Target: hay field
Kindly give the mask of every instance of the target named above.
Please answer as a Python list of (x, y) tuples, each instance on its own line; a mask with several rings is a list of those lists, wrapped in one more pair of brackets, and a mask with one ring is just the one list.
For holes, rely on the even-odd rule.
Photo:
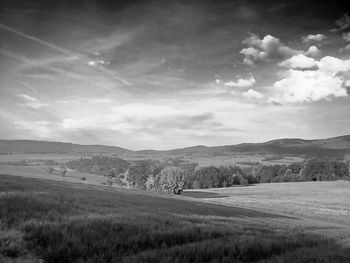
[[(280, 183), (258, 184), (246, 187), (237, 187), (210, 189), (200, 189), (202, 200), (219, 204), (223, 204), (243, 207), (247, 207), (261, 210), (275, 212), (305, 218), (310, 218), (350, 225), (350, 181), (330, 181), (326, 182), (307, 182), (285, 183)], [(216, 198), (203, 198), (203, 192), (213, 194), (219, 194), (220, 196)], [(186, 191), (191, 192), (191, 190)]]

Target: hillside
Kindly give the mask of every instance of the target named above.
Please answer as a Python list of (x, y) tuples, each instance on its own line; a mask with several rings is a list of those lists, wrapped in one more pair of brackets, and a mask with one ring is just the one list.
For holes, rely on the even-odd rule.
[(35, 153), (126, 153), (131, 151), (120, 147), (113, 146), (97, 145), (82, 145), (70, 143), (56, 142), (41, 141), (27, 140), (0, 140), (0, 154), (22, 153), (26, 153), (30, 154)]
[(342, 156), (347, 153), (350, 153), (350, 134), (345, 136), (342, 136), (324, 139), (313, 140), (293, 139), (295, 138), (287, 139), (279, 139), (261, 143), (245, 143), (234, 145), (221, 146), (207, 147), (202, 145), (198, 146), (184, 148), (171, 150), (166, 152), (173, 154), (183, 154), (187, 155), (200, 154), (218, 154), (216, 155), (234, 153), (261, 153), (284, 154), (300, 154), (316, 156)]
[(350, 153), (350, 135), (330, 138), (313, 140), (296, 139), (294, 138), (273, 140), (262, 143), (245, 143), (234, 145), (216, 146), (210, 147), (201, 145), (183, 148), (162, 151), (150, 150), (133, 151), (119, 147), (114, 146), (96, 145), (82, 145), (70, 143), (54, 142), (26, 140), (0, 140), (0, 154), (15, 153), (115, 153), (119, 154), (121, 153), (150, 155), (154, 154), (175, 155), (223, 155), (235, 153), (244, 153), (255, 154), (259, 153), (274, 154), (287, 154), (315, 156), (333, 156), (337, 157), (345, 154)]
[[(319, 258), (326, 259), (322, 262), (347, 262), (350, 257), (350, 250), (332, 239), (339, 230), (332, 225), (325, 225), (333, 231), (326, 236), (327, 231), (322, 229), (323, 225), (315, 225), (315, 221), (307, 221), (292, 217), (244, 208), (207, 203), (188, 197), (163, 195), (130, 190), (88, 186), (83, 184), (73, 184), (13, 176), (1, 174), (0, 179), (0, 219), (2, 226), (0, 240), (0, 262), (94, 262), (98, 263), (131, 262), (191, 262), (195, 263), (214, 262), (320, 262)], [(342, 235), (346, 234), (346, 228), (342, 227)]]

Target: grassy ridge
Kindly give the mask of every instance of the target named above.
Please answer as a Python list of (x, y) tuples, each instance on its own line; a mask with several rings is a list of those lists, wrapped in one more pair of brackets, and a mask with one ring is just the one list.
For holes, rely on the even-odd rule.
[(269, 219), (275, 215), (243, 209), (225, 207), (187, 201), (180, 198), (126, 190), (112, 190), (40, 180), (0, 175), (0, 219), (1, 223), (0, 242), (0, 262), (15, 259), (19, 262), (30, 262), (29, 259), (43, 259), (47, 262), (265, 262), (347, 262), (350, 258), (350, 250), (342, 247), (333, 241), (291, 229), (274, 229), (265, 224), (244, 222), (241, 217), (256, 217)]

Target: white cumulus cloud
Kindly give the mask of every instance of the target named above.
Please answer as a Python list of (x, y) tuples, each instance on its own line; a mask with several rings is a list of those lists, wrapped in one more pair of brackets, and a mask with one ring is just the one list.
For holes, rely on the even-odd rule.
[(251, 36), (243, 40), (243, 44), (247, 45), (249, 47), (241, 49), (240, 53), (244, 55), (244, 63), (250, 65), (254, 63), (254, 61), (268, 61), (276, 59), (284, 59), (292, 56), (298, 52), (290, 48), (284, 44), (277, 38), (271, 35), (267, 35), (261, 39), (255, 34), (251, 34)]
[(275, 95), (272, 99), (282, 102), (299, 102), (316, 101), (324, 99), (331, 99), (335, 97), (344, 97), (348, 95), (346, 84), (349, 81), (346, 77), (347, 73), (350, 73), (350, 59), (344, 60), (333, 57), (327, 56), (316, 62), (318, 69), (313, 71), (303, 71), (292, 69), (289, 70), (287, 77), (274, 83), (274, 89)]
[(298, 54), (280, 63), (279, 65), (284, 67), (288, 67), (288, 68), (304, 70), (309, 69), (315, 69), (317, 68), (317, 64), (315, 60), (312, 58), (310, 58), (302, 54)]
[(321, 51), (318, 47), (313, 45), (312, 47), (311, 45), (306, 53), (306, 55), (313, 56), (319, 56), (321, 55)]
[(242, 93), (242, 96), (249, 99), (261, 99), (265, 96), (263, 94), (253, 89), (249, 89), (248, 91)]
[(236, 81), (231, 81), (224, 83), (225, 86), (230, 87), (246, 88), (250, 87), (254, 85), (256, 81), (254, 77), (252, 76), (246, 79), (240, 78)]

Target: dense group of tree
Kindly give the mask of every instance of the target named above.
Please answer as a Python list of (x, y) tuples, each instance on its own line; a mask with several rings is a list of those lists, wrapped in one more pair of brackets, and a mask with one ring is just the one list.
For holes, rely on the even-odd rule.
[(146, 190), (146, 183), (148, 179), (150, 176), (154, 176), (159, 173), (162, 169), (162, 165), (160, 161), (150, 160), (143, 160), (141, 161), (133, 162), (130, 166), (126, 171), (123, 178), (129, 186), (130, 187), (143, 190)]
[(289, 165), (259, 165), (253, 166), (245, 171), (258, 182), (262, 183), (279, 182), (286, 182), (309, 181), (327, 181), (332, 180), (345, 179), (349, 178), (349, 167), (346, 162), (322, 158), (312, 158), (302, 163), (293, 163)]
[(350, 161), (342, 161), (329, 159), (313, 158), (301, 163), (294, 163), (287, 165), (266, 165), (256, 164), (244, 167), (236, 166), (220, 166), (198, 167), (197, 163), (190, 162), (179, 159), (167, 159), (163, 161), (154, 160), (126, 161), (122, 159), (97, 156), (90, 159), (81, 159), (67, 163), (67, 167), (84, 172), (94, 174), (103, 175), (111, 178), (116, 177), (120, 183), (136, 189), (145, 190), (156, 192), (177, 193), (181, 193), (182, 189), (199, 189), (208, 188), (227, 187), (235, 185), (245, 185), (257, 183), (286, 182), (309, 181), (319, 181), (343, 179), (350, 178), (349, 173)]
[(129, 166), (129, 162), (119, 158), (113, 158), (102, 156), (95, 156), (90, 159), (88, 158), (82, 158), (78, 160), (68, 161), (70, 162), (66, 163), (67, 167), (83, 172), (87, 173), (107, 176), (111, 177), (115, 177), (121, 173), (123, 173), (127, 170)]
[(199, 189), (217, 187), (228, 187), (234, 185), (246, 185), (250, 183), (257, 183), (253, 179), (238, 166), (232, 166), (228, 167), (222, 166), (218, 167), (212, 166), (207, 167), (201, 167), (197, 169), (193, 172), (186, 175), (185, 184), (185, 188), (190, 189)]

